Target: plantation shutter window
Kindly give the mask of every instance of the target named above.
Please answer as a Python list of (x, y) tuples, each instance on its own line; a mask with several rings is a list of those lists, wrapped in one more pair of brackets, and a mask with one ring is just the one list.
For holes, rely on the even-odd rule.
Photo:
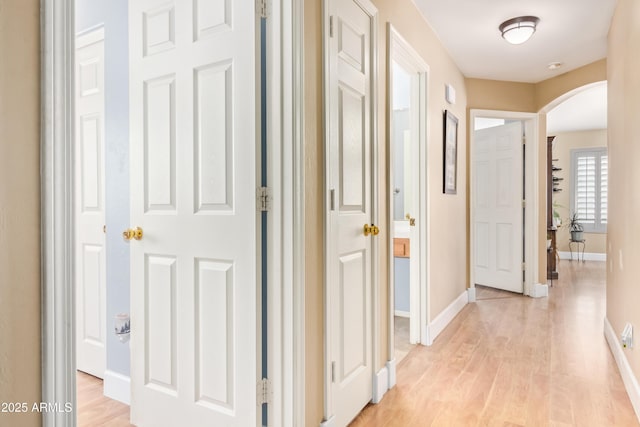
[(577, 215), (586, 232), (606, 232), (607, 214), (608, 158), (606, 148), (595, 148), (593, 149), (582, 149), (572, 150), (572, 184), (571, 211)]

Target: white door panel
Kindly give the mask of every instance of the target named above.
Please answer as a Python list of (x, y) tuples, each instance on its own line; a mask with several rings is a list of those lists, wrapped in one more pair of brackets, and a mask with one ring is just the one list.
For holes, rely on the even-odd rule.
[(76, 41), (75, 140), (75, 227), (76, 239), (75, 243), (76, 271), (76, 368), (102, 379), (106, 366), (106, 283), (105, 260), (105, 238), (102, 227), (105, 223), (104, 188), (104, 117), (105, 113), (104, 98), (104, 31), (100, 29), (78, 37)]
[(473, 192), (474, 208), (473, 212), (474, 236), (474, 276), (476, 284), (522, 293), (523, 287), (522, 263), (523, 257), (523, 214), (522, 210), (523, 190), (523, 164), (522, 125), (520, 121), (509, 124), (475, 131), (473, 154)]
[(372, 240), (378, 237), (363, 235), (364, 224), (372, 224), (372, 170), (371, 159), (373, 146), (372, 133), (372, 64), (371, 56), (372, 16), (356, 1), (332, 1), (328, 4), (334, 21), (334, 35), (329, 40), (329, 94), (328, 113), (330, 118), (327, 186), (335, 192), (335, 207), (329, 212), (328, 237), (329, 259), (328, 273), (330, 330), (330, 356), (333, 369), (333, 379), (329, 393), (337, 425), (347, 425), (371, 399), (373, 371), (372, 362)]
[(131, 240), (132, 396), (132, 422), (140, 426), (248, 426), (257, 424), (256, 390), (258, 351), (256, 171), (256, 39), (255, 2), (247, 0), (187, 1), (139, 0), (130, 2), (131, 224), (145, 230), (142, 241)]

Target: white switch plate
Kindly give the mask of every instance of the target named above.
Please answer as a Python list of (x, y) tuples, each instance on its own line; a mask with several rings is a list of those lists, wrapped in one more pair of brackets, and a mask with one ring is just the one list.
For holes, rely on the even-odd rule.
[(625, 326), (621, 335), (621, 339), (623, 347), (626, 348), (633, 348), (633, 328), (631, 324), (629, 323), (628, 322)]
[(452, 85), (446, 83), (445, 88), (445, 97), (446, 101), (450, 104), (455, 104), (456, 100), (456, 94), (455, 90)]

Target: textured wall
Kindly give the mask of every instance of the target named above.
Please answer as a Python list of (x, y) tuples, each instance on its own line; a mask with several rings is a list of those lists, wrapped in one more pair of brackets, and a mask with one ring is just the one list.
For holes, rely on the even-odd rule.
[(26, 402), (30, 408), (28, 413), (0, 413), (0, 426), (40, 426), (40, 414), (30, 412), (32, 403), (41, 401), (40, 312), (40, 82), (40, 15), (40, 2), (36, 0), (0, 0), (0, 50), (2, 57), (0, 64), (0, 402)]
[[(631, 322), (637, 332), (640, 325), (640, 312), (638, 305), (640, 298), (640, 287), (637, 281), (640, 276), (640, 255), (638, 215), (640, 211), (640, 193), (638, 189), (640, 185), (640, 135), (638, 131), (638, 120), (640, 113), (640, 58), (637, 51), (640, 44), (640, 3), (636, 0), (619, 0), (609, 35), (609, 56), (607, 64), (608, 86), (609, 200), (607, 254), (607, 317), (616, 333), (620, 334), (626, 322)], [(640, 378), (640, 355), (636, 337), (636, 348), (623, 350), (636, 377)]]

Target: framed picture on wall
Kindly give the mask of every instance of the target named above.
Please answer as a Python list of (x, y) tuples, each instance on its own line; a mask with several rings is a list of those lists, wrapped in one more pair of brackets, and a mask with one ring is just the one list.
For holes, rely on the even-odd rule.
[(458, 120), (450, 111), (445, 110), (443, 114), (443, 161), (443, 193), (448, 194), (456, 194), (457, 172), (457, 138)]

